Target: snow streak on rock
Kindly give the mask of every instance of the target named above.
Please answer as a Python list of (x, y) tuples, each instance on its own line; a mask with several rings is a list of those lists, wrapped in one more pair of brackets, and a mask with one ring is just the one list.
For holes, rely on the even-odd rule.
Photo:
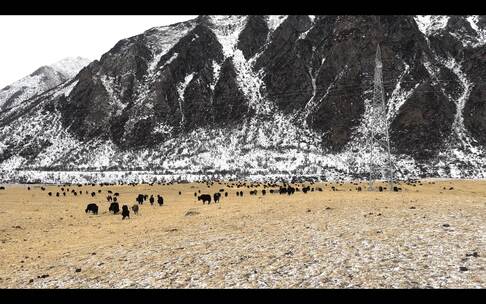
[(157, 69), (160, 59), (183, 37), (191, 30), (195, 27), (196, 23), (191, 20), (191, 21), (179, 23), (174, 25), (152, 28), (144, 33), (148, 42), (147, 44), (152, 53), (152, 60), (149, 62), (147, 72), (144, 76), (142, 81), (137, 89), (137, 93), (136, 103), (140, 103), (148, 97), (149, 87), (150, 83), (157, 77), (163, 68), (177, 58), (178, 53), (174, 53), (161, 67), (160, 69)]
[(252, 64), (257, 57), (256, 55), (251, 61), (246, 61), (241, 50), (235, 50), (233, 57), (233, 61), (237, 75), (237, 82), (239, 87), (247, 98), (248, 98), (250, 107), (256, 110), (256, 114), (270, 114), (274, 108), (273, 103), (263, 96), (262, 95), (262, 91), (265, 87), (260, 75), (254, 72)]
[(191, 74), (185, 76), (184, 82), (182, 82), (178, 84), (177, 89), (179, 96), (179, 108), (181, 115), (181, 120), (180, 124), (181, 126), (183, 125), (185, 120), (183, 108), (184, 96), (185, 91), (187, 87), (193, 78), (195, 73), (191, 73)]
[(392, 122), (398, 113), (401, 106), (408, 100), (415, 90), (420, 84), (420, 82), (416, 84), (412, 89), (406, 90), (402, 88), (402, 82), (404, 78), (408, 73), (410, 69), (410, 66), (404, 62), (404, 66), (405, 66), (403, 71), (400, 75), (396, 84), (388, 100), (388, 105), (387, 118), (390, 123)]

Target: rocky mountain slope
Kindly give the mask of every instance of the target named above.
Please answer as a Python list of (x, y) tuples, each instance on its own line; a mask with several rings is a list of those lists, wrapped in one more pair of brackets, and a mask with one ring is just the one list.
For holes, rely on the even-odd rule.
[(5, 180), (16, 180), (19, 176), (44, 179), (46, 175), (35, 175), (40, 171), (124, 171), (137, 170), (150, 174), (201, 175), (215, 174), (235, 177), (308, 175), (326, 178), (364, 177), (367, 169), (366, 133), (369, 127), (376, 46), (380, 43), (384, 65), (383, 71), (393, 158), (397, 177), (486, 177), (486, 105), (484, 101), (486, 61), (486, 16), (270, 16), (202, 16), (186, 22), (151, 29), (139, 35), (122, 40), (100, 58), (81, 70), (76, 76), (57, 87), (0, 113), (0, 166)]

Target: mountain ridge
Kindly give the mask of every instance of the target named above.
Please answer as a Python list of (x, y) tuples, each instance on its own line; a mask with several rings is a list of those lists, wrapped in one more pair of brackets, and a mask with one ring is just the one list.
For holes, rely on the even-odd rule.
[(51, 89), (72, 78), (86, 65), (92, 61), (81, 57), (67, 57), (52, 64), (42, 66), (29, 75), (18, 80), (0, 90), (0, 109), (8, 107), (13, 107), (18, 103), (31, 98), (38, 94), (50, 89)]

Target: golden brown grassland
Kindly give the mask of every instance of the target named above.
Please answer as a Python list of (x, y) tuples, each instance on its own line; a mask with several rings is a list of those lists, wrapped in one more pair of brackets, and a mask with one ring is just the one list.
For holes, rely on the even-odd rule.
[[(323, 192), (297, 193), (291, 196), (267, 193), (250, 196), (247, 188), (225, 188), (230, 194), (218, 204), (203, 205), (194, 198), (194, 192), (213, 193), (224, 187), (216, 183), (210, 189), (203, 183), (165, 185), (111, 186), (73, 186), (68, 188), (90, 192), (102, 189), (94, 198), (86, 194), (75, 196), (68, 192), (64, 198), (58, 186), (48, 186), (43, 192), (40, 185), (6, 185), (6, 190), (0, 190), (0, 288), (60, 288), (147, 287), (198, 288), (264, 287), (279, 288), (338, 287), (361, 288), (375, 287), (434, 288), (486, 288), (486, 181), (450, 180), (435, 181), (425, 180), (422, 186), (402, 185), (403, 192), (363, 192), (349, 191), (357, 186), (346, 184), (337, 187), (340, 191), (332, 192), (327, 182)], [(142, 205), (138, 216), (130, 212), (130, 219), (122, 221), (121, 216), (108, 213), (107, 190), (120, 193), (119, 203), (132, 206), (138, 193), (163, 194), (165, 206), (152, 206), (147, 202)], [(86, 215), (85, 209), (88, 202), (96, 202), (100, 208), (99, 215)], [(245, 192), (242, 198), (235, 195), (236, 190)], [(50, 190), (54, 196), (47, 196)], [(324, 183), (313, 186), (323, 187)]]

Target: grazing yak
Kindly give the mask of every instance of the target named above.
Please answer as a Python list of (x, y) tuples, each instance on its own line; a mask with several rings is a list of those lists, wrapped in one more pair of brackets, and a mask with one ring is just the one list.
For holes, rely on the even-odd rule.
[(115, 202), (114, 202), (110, 204), (109, 211), (112, 212), (114, 213), (112, 214), (116, 214), (120, 211), (119, 207), (119, 204)]
[(122, 220), (126, 218), (127, 216), (129, 219), (129, 210), (127, 205), (123, 205), (122, 208)]
[(139, 207), (137, 204), (134, 204), (132, 207), (132, 209), (135, 215), (138, 215)]
[(144, 196), (141, 194), (139, 194), (136, 199), (137, 203), (141, 205), (143, 204), (144, 200)]
[(95, 203), (91, 203), (87, 205), (85, 212), (86, 213), (92, 212), (94, 214), (98, 214), (98, 207)]
[(158, 195), (157, 196), (157, 201), (160, 207), (161, 206), (164, 204), (164, 200), (162, 196)]
[(203, 203), (204, 205), (207, 200), (208, 204), (212, 203), (211, 202), (211, 196), (208, 194), (203, 194), (199, 196), (198, 197), (198, 201), (201, 201), (202, 199)]
[(154, 198), (152, 194), (149, 199), (150, 204), (153, 206), (154, 204), (155, 199)]
[(215, 203), (219, 202), (221, 195), (221, 193), (217, 192), (216, 194), (215, 192), (213, 196), (214, 202)]

